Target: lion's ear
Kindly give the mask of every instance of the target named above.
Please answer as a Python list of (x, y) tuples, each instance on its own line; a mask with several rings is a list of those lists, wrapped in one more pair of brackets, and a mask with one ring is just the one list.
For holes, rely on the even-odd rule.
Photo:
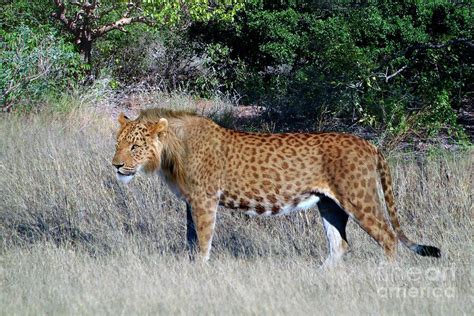
[(150, 129), (151, 134), (153, 137), (158, 135), (159, 133), (166, 132), (168, 128), (168, 120), (164, 118), (161, 118), (158, 122), (153, 124)]
[(125, 125), (130, 121), (128, 117), (122, 112), (121, 112), (118, 117), (118, 121), (121, 126), (124, 126)]

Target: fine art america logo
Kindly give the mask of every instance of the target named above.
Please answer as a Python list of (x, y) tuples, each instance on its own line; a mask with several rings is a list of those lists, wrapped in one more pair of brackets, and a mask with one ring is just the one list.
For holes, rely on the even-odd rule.
[(430, 267), (426, 268), (414, 267), (393, 267), (382, 265), (377, 268), (377, 293), (380, 297), (385, 298), (454, 298), (455, 294), (455, 283), (456, 269), (454, 266), (448, 267)]

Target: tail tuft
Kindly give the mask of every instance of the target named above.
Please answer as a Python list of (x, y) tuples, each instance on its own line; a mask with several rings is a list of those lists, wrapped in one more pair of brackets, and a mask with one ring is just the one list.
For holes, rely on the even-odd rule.
[(439, 258), (441, 257), (441, 250), (438, 248), (432, 246), (422, 245), (416, 245), (415, 249), (413, 249), (414, 252), (422, 256), (427, 256)]

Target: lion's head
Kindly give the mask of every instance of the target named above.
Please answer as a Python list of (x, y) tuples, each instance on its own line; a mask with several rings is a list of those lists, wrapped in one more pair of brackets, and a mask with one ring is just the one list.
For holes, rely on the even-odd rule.
[(116, 150), (113, 158), (112, 163), (116, 169), (116, 174), (119, 181), (127, 183), (132, 179), (136, 172), (142, 169), (148, 172), (156, 171), (160, 166), (161, 162), (161, 154), (163, 149), (163, 145), (159, 138), (164, 136), (168, 129), (168, 122), (165, 118), (161, 118), (156, 122), (143, 122), (138, 119), (134, 121), (128, 119), (122, 112), (117, 119), (120, 124), (120, 128), (117, 135)]

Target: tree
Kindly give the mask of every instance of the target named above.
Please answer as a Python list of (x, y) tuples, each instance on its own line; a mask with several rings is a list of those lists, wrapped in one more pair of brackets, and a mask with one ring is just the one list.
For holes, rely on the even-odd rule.
[(74, 37), (74, 41), (84, 56), (86, 62), (90, 64), (92, 48), (95, 41), (113, 30), (118, 30), (126, 32), (125, 27), (135, 23), (143, 23), (151, 25), (158, 23), (164, 25), (173, 25), (184, 21), (183, 25), (188, 26), (192, 20), (205, 21), (215, 17), (225, 20), (232, 18), (236, 11), (243, 7), (245, 0), (208, 1), (196, 0), (182, 0), (178, 1), (164, 0), (111, 0), (107, 1), (95, 0), (75, 0), (66, 2), (65, 0), (54, 0), (56, 11), (51, 15), (60, 21)]
[[(62, 0), (53, 0), (57, 10), (51, 15), (58, 19), (74, 37), (74, 43), (78, 46), (80, 51), (84, 56), (86, 62), (90, 64), (93, 43), (99, 38), (111, 31), (116, 30), (125, 31), (125, 26), (135, 23), (144, 23), (153, 24), (152, 20), (144, 15), (142, 8), (140, 7), (141, 1), (128, 1), (125, 8), (122, 3), (113, 2), (109, 7), (102, 9), (102, 1), (98, 0), (86, 0), (70, 1), (70, 7)], [(110, 14), (114, 12), (116, 14), (117, 10), (121, 10), (121, 14), (119, 18), (109, 23), (100, 23)], [(72, 16), (68, 16), (68, 9), (75, 5), (78, 8)]]

